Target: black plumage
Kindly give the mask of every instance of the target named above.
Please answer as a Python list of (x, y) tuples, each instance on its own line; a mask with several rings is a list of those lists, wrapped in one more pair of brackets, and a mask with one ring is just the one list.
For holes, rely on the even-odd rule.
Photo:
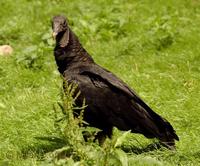
[(157, 114), (124, 82), (112, 73), (96, 64), (92, 58), (82, 46), (77, 37), (71, 30), (65, 17), (61, 16), (55, 16), (52, 21), (53, 34), (56, 39), (56, 45), (54, 50), (54, 54), (58, 69), (68, 83), (74, 83), (78, 84), (78, 90), (80, 90), (81, 94), (76, 101), (77, 105), (81, 105), (85, 97), (87, 107), (84, 112), (84, 120), (92, 126), (97, 127), (103, 131), (98, 135), (111, 137), (113, 125), (114, 126), (121, 130), (130, 130), (135, 133), (140, 133), (149, 138), (157, 138), (164, 144), (169, 147), (175, 147), (175, 140), (179, 140), (179, 139), (170, 123), (168, 121)]

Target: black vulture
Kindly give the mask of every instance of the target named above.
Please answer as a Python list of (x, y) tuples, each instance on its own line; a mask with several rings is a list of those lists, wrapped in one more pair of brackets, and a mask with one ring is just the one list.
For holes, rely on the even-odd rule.
[(112, 133), (112, 128), (116, 127), (120, 130), (124, 131), (131, 130), (131, 132), (143, 134), (146, 138), (155, 138), (159, 139), (161, 143), (170, 148), (175, 148), (175, 140), (179, 140), (179, 139), (175, 131), (169, 122), (156, 113), (125, 83), (115, 75), (109, 71), (96, 64), (92, 58), (80, 43), (77, 37), (69, 27), (68, 22), (64, 16), (55, 16), (52, 20), (53, 35), (56, 40), (56, 45), (54, 50), (54, 54), (58, 69), (68, 83), (76, 83), (81, 94), (76, 100), (77, 105), (83, 104), (82, 103), (85, 98), (87, 107), (85, 108), (84, 115), (84, 120), (91, 126), (101, 129), (99, 135), (111, 137)]

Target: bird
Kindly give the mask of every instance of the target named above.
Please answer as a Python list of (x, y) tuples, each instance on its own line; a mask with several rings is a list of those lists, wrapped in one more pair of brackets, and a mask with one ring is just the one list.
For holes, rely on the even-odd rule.
[(138, 94), (123, 81), (114, 74), (96, 63), (80, 42), (78, 38), (69, 26), (68, 19), (62, 15), (57, 15), (52, 18), (52, 31), (55, 41), (54, 55), (58, 70), (65, 80), (70, 84), (77, 84), (77, 89), (81, 92), (74, 103), (78, 106), (82, 106), (83, 100), (85, 100), (87, 106), (84, 111), (83, 116), (84, 121), (88, 123), (89, 126), (95, 127), (101, 130), (97, 135), (97, 137), (100, 143), (107, 138), (111, 138), (113, 127), (115, 127), (122, 131), (130, 131), (133, 133), (143, 134), (146, 138), (157, 138), (161, 144), (170, 149), (175, 149), (175, 140), (180, 140), (171, 124), (164, 118), (159, 115), (155, 112), (140, 98)]

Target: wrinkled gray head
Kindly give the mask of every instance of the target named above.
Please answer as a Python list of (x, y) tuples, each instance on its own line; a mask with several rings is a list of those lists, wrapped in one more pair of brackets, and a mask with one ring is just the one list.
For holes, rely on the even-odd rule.
[(59, 16), (54, 16), (52, 20), (52, 24), (53, 36), (55, 37), (60, 33), (66, 31), (68, 28), (68, 24), (66, 18), (64, 16), (58, 15)]
[(68, 45), (69, 41), (69, 30), (70, 32), (68, 25), (67, 20), (64, 16), (58, 15), (60, 16), (54, 16), (52, 20), (52, 27), (54, 40), (55, 38), (56, 40), (57, 45), (61, 46), (62, 47), (66, 47)]

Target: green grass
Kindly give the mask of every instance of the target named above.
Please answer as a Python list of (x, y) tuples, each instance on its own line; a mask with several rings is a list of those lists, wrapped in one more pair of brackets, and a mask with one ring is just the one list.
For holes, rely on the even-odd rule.
[(60, 93), (62, 85), (62, 81), (57, 71), (53, 55), (53, 41), (51, 37), (51, 26), (50, 21), (53, 16), (60, 13), (66, 15), (74, 32), (78, 35), (82, 43), (95, 60), (99, 64), (115, 73), (137, 91), (144, 100), (157, 112), (169, 120), (176, 130), (181, 140), (177, 143), (177, 151), (159, 150), (148, 151), (147, 146), (153, 142), (137, 134), (130, 134), (124, 144), (129, 160), (129, 165), (200, 165), (199, 135), (200, 131), (200, 104), (199, 100), (200, 94), (200, 9), (200, 2), (196, 0), (157, 1), (121, 0), (109, 1), (98, 0), (94, 1), (70, 0), (20, 0), (16, 1), (10, 0), (0, 0), (0, 15), (0, 44), (10, 44), (14, 49), (13, 55), (9, 57), (0, 57), (0, 141), (0, 165), (42, 165), (45, 160), (44, 157), (47, 152), (52, 152), (63, 145), (36, 139), (35, 137), (51, 136), (57, 134), (54, 124), (53, 106), (60, 100)]

